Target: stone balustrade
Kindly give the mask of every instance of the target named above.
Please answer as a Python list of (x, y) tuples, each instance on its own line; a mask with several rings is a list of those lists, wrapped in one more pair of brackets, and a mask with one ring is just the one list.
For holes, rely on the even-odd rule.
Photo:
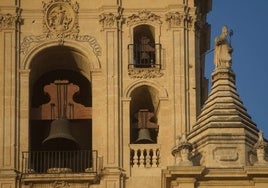
[(133, 168), (146, 168), (159, 167), (160, 163), (160, 145), (156, 144), (130, 144), (130, 163)]

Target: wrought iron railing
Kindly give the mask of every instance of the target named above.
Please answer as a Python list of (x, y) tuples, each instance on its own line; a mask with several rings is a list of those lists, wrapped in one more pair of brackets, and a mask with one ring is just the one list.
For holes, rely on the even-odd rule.
[(65, 173), (97, 173), (98, 169), (98, 162), (97, 158), (98, 156), (97, 151), (85, 150), (81, 150), (77, 151), (31, 151), (22, 153), (22, 173)]
[[(128, 53), (129, 61), (128, 68), (156, 68), (161, 69), (161, 44), (155, 43), (141, 44), (137, 43), (139, 44), (129, 44), (128, 47)], [(147, 47), (148, 45), (148, 49)]]

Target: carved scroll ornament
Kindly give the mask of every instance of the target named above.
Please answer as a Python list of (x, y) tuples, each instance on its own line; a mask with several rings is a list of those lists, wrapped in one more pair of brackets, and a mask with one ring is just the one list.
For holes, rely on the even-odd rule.
[(54, 188), (70, 188), (70, 186), (68, 182), (62, 181), (55, 181), (52, 185), (51, 187)]
[(131, 78), (138, 78), (142, 79), (155, 78), (163, 76), (163, 74), (160, 69), (148, 68), (141, 69), (137, 68), (133, 68), (135, 69), (130, 69), (129, 68), (128, 73)]
[(160, 16), (157, 15), (147, 10), (142, 10), (137, 13), (139, 14), (132, 14), (132, 15), (128, 17), (127, 22), (128, 25), (132, 25), (136, 23), (146, 22), (150, 21), (148, 22), (155, 22), (159, 24), (161, 24), (162, 23), (160, 19)]

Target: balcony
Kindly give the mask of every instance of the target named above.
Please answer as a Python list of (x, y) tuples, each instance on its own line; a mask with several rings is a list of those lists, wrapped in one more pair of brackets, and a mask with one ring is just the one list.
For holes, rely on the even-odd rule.
[(100, 171), (99, 165), (98, 155), (97, 151), (84, 150), (80, 151), (40, 151), (22, 152), (22, 181), (25, 183), (41, 182), (44, 181), (44, 182), (61, 180), (68, 181), (77, 181), (96, 182), (98, 179), (98, 175)]
[(130, 144), (130, 158), (131, 156), (130, 163), (132, 167), (133, 168), (155, 168), (160, 166), (160, 146), (157, 144)]
[(129, 44), (128, 47), (128, 54), (129, 60), (128, 69), (141, 68), (148, 68), (161, 69), (161, 44), (153, 43), (141, 44), (137, 43), (139, 44)]

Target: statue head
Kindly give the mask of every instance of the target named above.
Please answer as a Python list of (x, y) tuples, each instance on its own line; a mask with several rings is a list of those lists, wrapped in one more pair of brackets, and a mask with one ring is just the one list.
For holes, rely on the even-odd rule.
[(228, 33), (228, 29), (226, 25), (225, 24), (222, 28), (222, 35), (226, 37), (227, 37), (229, 32)]

